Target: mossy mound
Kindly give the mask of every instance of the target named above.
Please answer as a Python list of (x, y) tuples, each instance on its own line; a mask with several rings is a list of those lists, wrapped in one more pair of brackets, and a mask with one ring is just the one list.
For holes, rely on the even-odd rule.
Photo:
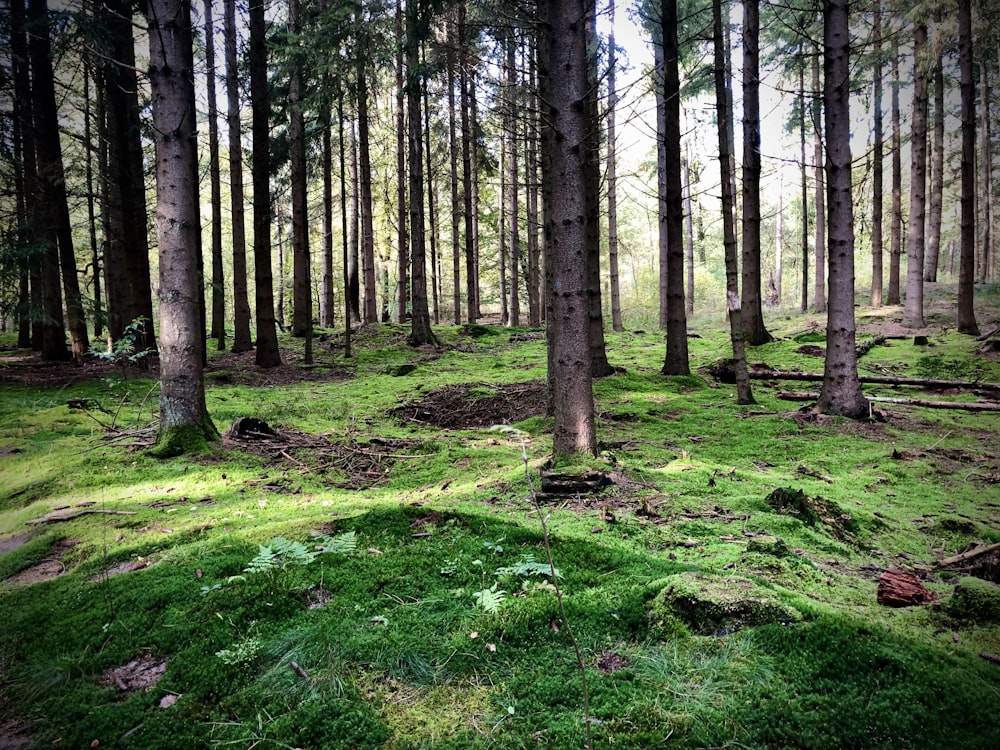
[(807, 525), (813, 527), (821, 526), (839, 540), (844, 541), (851, 540), (860, 528), (857, 520), (847, 513), (835, 502), (819, 496), (809, 497), (801, 489), (786, 488), (777, 489), (770, 493), (765, 501), (772, 509), (781, 514), (794, 516)]
[(1000, 622), (1000, 585), (974, 577), (968, 576), (960, 579), (956, 584), (953, 596), (946, 605), (946, 610), (953, 616), (957, 618), (992, 623)]
[(746, 628), (772, 624), (788, 624), (801, 620), (797, 612), (781, 603), (766, 590), (749, 580), (736, 577), (713, 576), (699, 571), (672, 575), (658, 583), (663, 586), (649, 605), (648, 615), (653, 631), (669, 635), (675, 632), (678, 621), (695, 634), (721, 636)]

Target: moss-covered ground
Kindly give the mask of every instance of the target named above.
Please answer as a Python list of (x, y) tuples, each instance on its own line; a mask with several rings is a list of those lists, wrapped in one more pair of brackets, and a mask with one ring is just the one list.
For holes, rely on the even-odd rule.
[[(548, 574), (539, 519), (530, 500), (552, 443), (535, 383), (545, 384), (543, 332), (490, 326), (436, 328), (440, 348), (409, 349), (404, 327), (388, 325), (354, 333), (352, 359), (344, 359), (336, 331), (320, 335), (315, 366), (301, 367), (300, 341), (284, 340), (285, 366), (258, 371), (249, 357), (213, 355), (207, 375), (209, 411), (222, 433), (238, 418), (257, 417), (278, 432), (275, 438), (229, 436), (213, 453), (158, 460), (147, 454), (156, 383), (138, 373), (16, 379), (28, 356), (7, 346), (0, 354), (0, 734), (2, 747), (227, 748), (575, 748), (585, 742), (580, 675)], [(587, 667), (593, 746), (625, 748), (1000, 748), (1000, 666), (982, 655), (1000, 655), (1000, 624), (982, 606), (968, 618), (947, 604), (968, 569), (936, 568), (936, 561), (1000, 539), (1000, 414), (884, 404), (882, 420), (860, 423), (805, 415), (779, 391), (818, 389), (818, 385), (754, 380), (755, 406), (736, 406), (734, 389), (703, 373), (729, 352), (724, 320), (693, 319), (690, 378), (661, 377), (664, 340), (655, 330), (608, 333), (608, 359), (625, 371), (595, 383), (601, 466), (616, 483), (596, 496), (559, 498), (543, 504), (567, 614)], [(1000, 382), (1000, 361), (942, 316), (929, 330), (927, 347), (891, 337), (863, 355), (861, 372)], [(755, 614), (718, 629), (662, 611), (670, 582), (716, 580), (727, 593), (743, 588), (782, 616), (765, 625)], [(787, 312), (768, 318), (776, 342), (750, 350), (750, 360), (783, 369), (821, 370), (822, 320)], [(917, 572), (938, 600), (929, 605), (895, 610), (876, 603), (877, 576), (890, 566)], [(506, 394), (519, 419), (511, 425), (436, 428), (437, 416), (492, 413)], [(975, 393), (867, 386), (869, 394), (974, 401)], [(1000, 326), (1000, 288), (980, 290), (980, 325)], [(860, 310), (861, 342), (902, 310)]]

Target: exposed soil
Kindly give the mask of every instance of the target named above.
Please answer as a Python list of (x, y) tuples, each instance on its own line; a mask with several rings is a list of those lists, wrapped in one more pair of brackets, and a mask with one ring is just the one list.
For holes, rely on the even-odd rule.
[(421, 399), (407, 403), (393, 410), (392, 414), (403, 422), (411, 422), (448, 429), (473, 429), (501, 425), (509, 425), (528, 418), (544, 414), (546, 407), (546, 386), (541, 380), (507, 385), (454, 385), (432, 390)]
[(67, 567), (63, 561), (67, 552), (79, 542), (74, 539), (62, 539), (56, 543), (49, 557), (4, 580), (4, 583), (19, 585), (24, 584), (28, 585), (57, 578), (67, 572)]
[(149, 691), (158, 682), (166, 671), (167, 665), (166, 659), (159, 657), (155, 657), (148, 653), (144, 653), (123, 665), (109, 669), (102, 676), (98, 683), (104, 686), (117, 688), (121, 692)]

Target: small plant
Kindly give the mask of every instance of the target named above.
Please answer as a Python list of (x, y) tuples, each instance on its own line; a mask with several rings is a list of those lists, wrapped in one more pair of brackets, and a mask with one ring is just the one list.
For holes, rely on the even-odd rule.
[(495, 583), (492, 587), (478, 591), (473, 593), (475, 604), (489, 614), (496, 614), (499, 610), (501, 603), (505, 600), (507, 595), (505, 591), (499, 587), (499, 583)]
[(115, 365), (121, 368), (122, 381), (126, 380), (127, 368), (138, 364), (156, 351), (152, 348), (138, 349), (138, 344), (144, 334), (146, 326), (149, 322), (148, 318), (141, 316), (134, 319), (124, 329), (121, 336), (116, 340), (109, 340), (107, 349), (102, 349), (92, 346), (89, 352), (92, 356)]

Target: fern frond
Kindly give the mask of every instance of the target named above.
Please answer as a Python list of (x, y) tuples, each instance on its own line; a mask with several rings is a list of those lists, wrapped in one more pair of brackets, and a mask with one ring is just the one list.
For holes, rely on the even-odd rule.
[(494, 584), (491, 588), (478, 591), (473, 594), (476, 605), (483, 609), (487, 613), (494, 614), (498, 612), (501, 604), (507, 596), (505, 591), (498, 588), (498, 584)]
[(332, 554), (345, 555), (352, 554), (357, 548), (356, 532), (354, 530), (332, 537), (324, 534), (319, 536), (315, 546), (318, 551), (323, 554)]

